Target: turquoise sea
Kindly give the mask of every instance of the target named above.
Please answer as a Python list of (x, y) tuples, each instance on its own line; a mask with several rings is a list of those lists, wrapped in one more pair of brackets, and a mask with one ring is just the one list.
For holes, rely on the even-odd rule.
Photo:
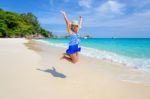
[[(110, 60), (114, 62), (125, 64), (130, 67), (141, 70), (146, 71), (150, 71), (150, 38), (114, 38), (116, 39), (108, 38), (89, 38), (87, 39), (81, 39), (80, 45), (82, 49), (81, 54), (85, 55), (89, 57), (94, 57), (100, 59), (105, 59)], [(55, 46), (63, 47), (67, 48), (69, 40), (70, 39), (61, 38), (57, 38), (59, 39), (41, 39), (41, 41), (43, 41)]]

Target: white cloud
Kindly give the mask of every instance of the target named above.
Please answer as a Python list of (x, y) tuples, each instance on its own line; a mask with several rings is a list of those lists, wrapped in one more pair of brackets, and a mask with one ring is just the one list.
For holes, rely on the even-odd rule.
[(79, 6), (83, 7), (90, 8), (92, 3), (92, 0), (81, 0), (78, 2)]
[(116, 28), (120, 27), (118, 28), (134, 29), (149, 29), (150, 27), (150, 10), (147, 10), (147, 11), (135, 13), (135, 14), (129, 16), (125, 16), (121, 18), (109, 18), (99, 17), (89, 16), (88, 19), (90, 20), (85, 20), (84, 26), (89, 27), (107, 27)]
[[(149, 7), (150, 1), (150, 0), (132, 0), (124, 2), (129, 6), (135, 7), (136, 8), (140, 8), (140, 9), (148, 5)], [(120, 0), (120, 1), (121, 1), (122, 0)]]
[[(80, 0), (78, 3), (80, 2), (80, 6), (87, 8), (91, 8), (89, 9), (85, 9), (78, 11), (74, 12), (74, 14), (72, 14), (68, 13), (70, 19), (74, 17), (76, 18), (79, 16), (77, 15), (82, 15), (84, 19), (83, 22), (83, 27), (87, 27), (91, 28), (94, 27), (98, 27), (102, 28), (104, 27), (108, 27), (109, 30), (110, 26), (112, 28), (118, 28), (134, 29), (132, 30), (139, 29), (146, 29), (150, 28), (150, 10), (147, 9), (147, 10), (139, 12), (131, 13), (127, 15), (124, 13), (124, 9), (128, 9), (127, 6), (129, 5), (126, 5), (120, 1), (121, 2), (116, 1), (112, 1), (112, 0), (107, 1), (104, 3), (100, 3), (102, 4), (97, 7), (95, 6), (97, 8), (92, 7), (92, 3), (94, 6), (94, 2), (91, 0)], [(63, 25), (65, 25), (65, 24), (64, 20), (62, 16), (58, 14), (59, 15), (48, 15), (44, 14), (45, 16), (49, 16), (49, 18), (43, 17), (43, 16), (39, 19), (42, 24)], [(112, 18), (111, 15), (114, 15)], [(58, 32), (60, 31), (56, 31), (54, 32)], [(70, 0), (69, 2), (71, 2)]]
[(123, 14), (123, 10), (125, 9), (125, 5), (116, 1), (108, 0), (108, 1), (101, 5), (97, 8), (96, 7), (96, 11), (97, 11), (104, 14), (112, 13), (115, 14)]

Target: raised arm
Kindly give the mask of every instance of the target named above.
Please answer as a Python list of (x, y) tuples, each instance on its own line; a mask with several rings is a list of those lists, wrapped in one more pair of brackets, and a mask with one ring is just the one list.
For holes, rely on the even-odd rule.
[(61, 13), (64, 17), (65, 23), (66, 21), (67, 30), (69, 34), (73, 34), (72, 33), (70, 26), (71, 28), (70, 23), (70, 22), (65, 12), (64, 11), (60, 11)]
[(79, 30), (82, 26), (83, 18), (81, 15), (79, 18), (79, 24), (78, 22), (79, 26)]

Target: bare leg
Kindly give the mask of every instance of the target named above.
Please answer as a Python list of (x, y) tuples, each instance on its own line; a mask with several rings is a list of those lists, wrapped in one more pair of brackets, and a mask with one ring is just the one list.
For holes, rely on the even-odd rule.
[(63, 53), (64, 56), (66, 56), (70, 57), (70, 55), (66, 53)]
[(69, 55), (67, 54), (68, 55), (64, 54), (63, 53), (64, 56), (59, 59), (65, 59), (70, 62), (75, 63), (78, 61), (78, 58), (76, 54), (77, 53)]
[(76, 52), (75, 54), (71, 54), (70, 56), (72, 60), (72, 63), (76, 63), (78, 60), (78, 56), (77, 58)]
[(76, 56), (78, 56), (78, 52), (77, 51)]
[(59, 59), (64, 59), (64, 57), (66, 57), (71, 58), (69, 57), (71, 56), (66, 53), (61, 54), (64, 55)]
[(59, 59), (64, 59), (68, 61), (73, 63), (71, 58), (70, 55), (66, 54), (68, 53), (63, 53), (63, 56)]
[(77, 59), (78, 61), (79, 59), (79, 53), (78, 52), (76, 53)]
[(65, 59), (70, 62), (72, 62), (72, 59), (69, 57), (64, 56), (60, 59)]

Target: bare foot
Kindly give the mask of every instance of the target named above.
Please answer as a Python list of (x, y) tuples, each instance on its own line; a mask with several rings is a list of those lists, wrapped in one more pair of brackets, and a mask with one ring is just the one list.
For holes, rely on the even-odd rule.
[(67, 56), (69, 59), (70, 56), (66, 53), (61, 54), (64, 55), (60, 58), (61, 60), (66, 58)]
[(60, 60), (64, 59), (65, 55), (64, 54), (61, 58), (60, 56)]

